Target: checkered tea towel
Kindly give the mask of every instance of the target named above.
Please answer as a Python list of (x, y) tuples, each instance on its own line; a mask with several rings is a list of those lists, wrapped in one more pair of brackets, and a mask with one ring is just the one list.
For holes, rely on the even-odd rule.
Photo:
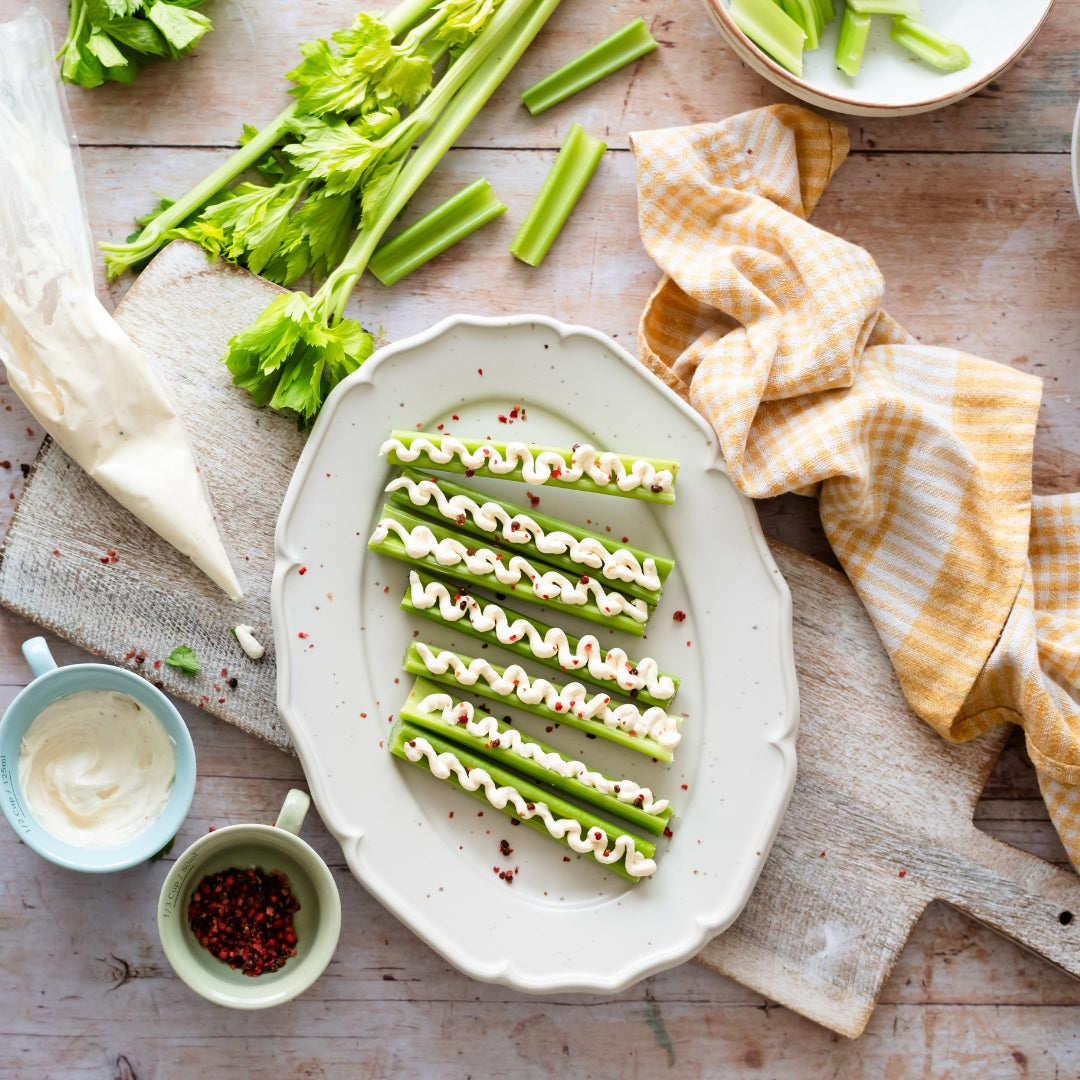
[(1074, 865), (1080, 862), (1080, 497), (1032, 495), (1032, 448), (1042, 383), (1005, 365), (917, 341), (881, 309), (883, 278), (869, 253), (808, 223), (807, 218), (848, 150), (847, 130), (801, 107), (780, 104), (721, 122), (631, 135), (637, 165), (640, 229), (646, 249), (664, 273), (640, 321), (641, 360), (707, 418), (718, 435), (733, 482), (755, 499), (793, 491), (818, 497), (825, 534), (874, 621), (913, 710), (945, 738), (962, 742), (1006, 721), (1021, 724), (1050, 814)]

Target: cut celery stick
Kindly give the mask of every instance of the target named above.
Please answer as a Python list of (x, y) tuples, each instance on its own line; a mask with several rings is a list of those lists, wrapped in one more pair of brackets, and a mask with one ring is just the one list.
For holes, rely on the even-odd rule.
[(890, 35), (891, 39), (931, 65), (948, 72), (962, 70), (970, 64), (970, 56), (962, 46), (934, 30), (918, 19), (903, 17), (898, 17), (893, 19)]
[(802, 55), (807, 36), (802, 27), (771, 0), (733, 0), (729, 12), (732, 20), (741, 32), (781, 65), (797, 76), (802, 76)]
[(833, 0), (816, 0), (816, 4), (818, 15), (818, 22), (819, 30), (822, 29), (835, 17), (836, 13)]
[(921, 20), (922, 14), (917, 0), (845, 0), (846, 5), (858, 14), (905, 16)]
[(424, 431), (393, 430), (379, 450), (391, 464), (414, 465), (419, 469), (492, 477), (539, 485), (558, 486), (667, 503), (674, 502), (678, 462), (673, 460), (611, 453), (582, 444), (570, 449), (520, 442), (509, 443), (459, 437)]
[[(651, 609), (642, 601), (605, 587), (596, 578), (584, 583), (570, 580), (558, 570), (489, 544), (473, 547), (471, 538), (409, 513), (392, 504), (385, 504), (380, 511), (379, 523), (368, 542), (369, 549), (454, 580), (485, 587), (498, 593), (515, 592), (523, 599), (542, 604), (596, 623), (641, 636)], [(421, 555), (411, 555), (398, 531), (399, 527), (409, 535), (417, 528), (427, 529), (440, 549)], [(531, 565), (535, 579), (527, 571)], [(513, 575), (519, 575), (519, 580), (510, 580)], [(564, 592), (574, 599), (564, 598)]]
[(522, 101), (533, 115), (537, 115), (574, 94), (657, 48), (657, 44), (642, 19), (638, 18), (608, 38), (591, 48), (569, 63), (538, 82), (521, 94)]
[(819, 20), (820, 15), (816, 0), (781, 0), (781, 6), (785, 13), (803, 29), (806, 36), (803, 50), (813, 50), (818, 48), (820, 43), (820, 32), (823, 27)]
[[(580, 683), (563, 685), (530, 676), (518, 664), (507, 668), (422, 642), (411, 642), (403, 658), (402, 667), (406, 672), (513, 707), (521, 708), (549, 721), (578, 729), (665, 762), (672, 761), (672, 750), (679, 740), (679, 718), (669, 715), (660, 707), (639, 708), (637, 704), (615, 700), (605, 693), (591, 695)], [(657, 735), (648, 734), (654, 728)]]
[(369, 260), (368, 269), (385, 286), (391, 285), (506, 211), (506, 207), (498, 198), (486, 179), (481, 177), (381, 246)]
[[(418, 677), (398, 715), (404, 721), (432, 731), (471, 750), (479, 756), (499, 760), (504, 767), (517, 770), (577, 801), (588, 803), (607, 815), (624, 819), (636, 827), (658, 835), (664, 833), (673, 812), (665, 800), (656, 800), (650, 789), (642, 787), (633, 780), (608, 777), (575, 759), (569, 759), (553, 748), (453, 695), (431, 682)], [(440, 698), (446, 703), (424, 707), (425, 702), (439, 702)]]
[[(519, 773), (513, 772), (435, 734), (397, 718), (391, 729), (387, 746), (392, 754), (409, 762), (409, 750), (420, 751), (425, 741), (436, 756), (446, 754), (476, 786), (475, 791), (463, 786), (460, 777), (448, 760), (449, 772), (446, 777), (436, 776), (522, 823), (571, 847), (569, 837), (589, 838), (599, 832), (598, 840), (602, 846), (593, 852), (590, 860), (632, 881), (637, 881), (655, 870), (656, 845), (653, 841), (631, 834), (621, 826), (549, 793)], [(549, 828), (541, 807), (545, 807), (552, 820), (573, 823), (561, 838)], [(632, 852), (645, 860), (638, 873), (631, 873), (626, 864), (626, 856)], [(429, 758), (421, 753), (413, 763), (433, 774)], [(475, 771), (482, 770), (490, 780), (493, 798)], [(510, 789), (517, 797), (510, 796), (501, 807), (499, 789)], [(606, 852), (615, 853), (620, 845), (623, 849), (615, 859)]]
[(653, 658), (632, 659), (618, 646), (605, 650), (593, 634), (578, 638), (559, 627), (551, 626), (495, 603), (485, 601), (436, 578), (411, 570), (409, 587), (401, 602), (402, 610), (425, 618), (566, 674), (570, 673), (599, 687), (614, 683), (622, 693), (641, 704), (665, 706), (675, 698), (680, 682), (679, 678), (662, 671)]
[(536, 198), (510, 246), (510, 252), (516, 258), (530, 266), (538, 267), (554, 241), (593, 174), (607, 147), (605, 143), (588, 134), (578, 123), (574, 122)]
[[(493, 498), (447, 479), (408, 469), (385, 488), (391, 501), (413, 513), (515, 551), (577, 575), (590, 573), (611, 584), (627, 595), (638, 597), (653, 605), (659, 601), (663, 582), (674, 568), (672, 560), (630, 546), (613, 543), (609, 537), (517, 505)], [(543, 550), (539, 543), (543, 538), (552, 549), (561, 545), (565, 550)]]
[(835, 52), (835, 60), (838, 68), (850, 77), (854, 77), (860, 69), (864, 54), (872, 17), (868, 14), (857, 13), (849, 6), (845, 5), (842, 15)]

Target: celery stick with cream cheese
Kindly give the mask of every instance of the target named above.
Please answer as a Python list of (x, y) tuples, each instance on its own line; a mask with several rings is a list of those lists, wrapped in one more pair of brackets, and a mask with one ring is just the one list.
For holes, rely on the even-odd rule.
[(390, 463), (440, 471), (506, 479), (538, 485), (550, 485), (666, 503), (674, 502), (678, 461), (602, 451), (585, 442), (570, 448), (558, 448), (516, 441), (506, 442), (453, 436), (435, 432), (394, 430), (379, 450)]
[(522, 774), (508, 769), (428, 730), (408, 723), (398, 717), (390, 731), (388, 748), (392, 754), (425, 769), (435, 778), (446, 781), (510, 817), (563, 843), (576, 853), (591, 857), (598, 864), (631, 881), (638, 881), (656, 872), (655, 841), (632, 834), (622, 826), (574, 804), (532, 781)]
[(385, 487), (391, 501), (429, 519), (453, 524), (460, 531), (510, 547), (572, 573), (593, 573), (628, 594), (654, 605), (659, 600), (663, 583), (673, 568), (673, 560), (627, 545), (615, 543), (605, 535), (500, 499), (484, 497), (474, 490), (446, 478), (436, 478), (412, 469), (407, 469)]
[(640, 637), (652, 610), (645, 601), (629, 597), (588, 575), (567, 575), (557, 569), (495, 545), (477, 545), (471, 537), (418, 517), (395, 505), (384, 504), (368, 543), (369, 549), (462, 582), (483, 586), (498, 592), (519, 591), (522, 597)]
[(592, 693), (579, 682), (560, 684), (532, 675), (516, 663), (504, 668), (481, 657), (471, 657), (414, 640), (408, 647), (401, 666), (407, 672), (514, 707), (518, 707), (552, 722), (566, 725), (600, 737), (659, 760), (671, 761), (674, 749), (681, 740), (680, 719), (657, 706), (643, 707), (633, 702), (621, 702), (602, 692)]
[(479, 598), (463, 588), (411, 569), (409, 576), (409, 587), (400, 605), (403, 610), (446, 626), (563, 673), (573, 673), (597, 686), (615, 685), (621, 693), (641, 704), (664, 706), (674, 698), (680, 681), (677, 677), (663, 672), (654, 658), (646, 656), (633, 659), (619, 646), (604, 648), (594, 635), (574, 636), (558, 626), (551, 626), (507, 608), (504, 604)]
[(399, 715), (402, 720), (435, 732), (472, 750), (480, 756), (502, 761), (505, 766), (525, 773), (536, 781), (554, 788), (567, 797), (591, 804), (604, 814), (625, 819), (637, 828), (659, 835), (666, 829), (673, 813), (668, 800), (656, 797), (652, 790), (631, 779), (609, 777), (579, 761), (565, 756), (557, 750), (422, 678), (417, 678)]

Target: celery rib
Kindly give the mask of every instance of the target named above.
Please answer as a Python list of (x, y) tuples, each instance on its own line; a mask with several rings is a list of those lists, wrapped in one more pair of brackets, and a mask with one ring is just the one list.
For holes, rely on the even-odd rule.
[[(590, 804), (602, 812), (625, 820), (655, 835), (663, 834), (672, 815), (670, 804), (662, 809), (644, 809), (633, 801), (622, 801), (615, 795), (599, 790), (595, 783), (583, 783), (578, 774), (558, 768), (569, 760), (553, 747), (520, 731), (505, 721), (499, 721), (490, 712), (462, 702), (461, 697), (448, 694), (442, 686), (418, 677), (398, 715), (402, 721), (433, 732), (452, 742), (465, 746), (480, 756), (503, 762), (507, 768), (523, 773), (541, 784), (557, 790), (569, 798)], [(422, 708), (433, 695), (445, 696), (450, 702), (452, 712), (448, 715), (441, 707)], [(468, 727), (470, 720), (497, 731), (497, 738), (471, 733)], [(623, 784), (624, 791), (630, 796), (640, 786), (632, 780)], [(524, 754), (519, 748), (527, 744), (529, 748)], [(560, 763), (552, 768), (552, 761)]]
[(858, 13), (852, 8), (845, 5), (841, 20), (835, 51), (835, 60), (838, 68), (850, 77), (855, 77), (860, 69), (865, 52), (871, 21), (871, 15)]
[(785, 68), (797, 76), (802, 76), (802, 54), (807, 38), (805, 30), (780, 7), (771, 0), (733, 0), (729, 12), (732, 20), (740, 31)]
[[(681, 679), (659, 669), (654, 659), (632, 660), (617, 646), (605, 651), (593, 635), (581, 638), (499, 603), (478, 598), (466, 590), (459, 593), (455, 585), (412, 569), (409, 586), (399, 606), (406, 613), (424, 618), (534, 662), (602, 688), (614, 683), (621, 692), (640, 704), (668, 707), (678, 690)], [(546, 656), (542, 647), (534, 649), (533, 640), (542, 644), (557, 642), (560, 632), (564, 637), (569, 658), (587, 657), (593, 648), (600, 654), (600, 666), (611, 664), (610, 676), (595, 672), (584, 658), (565, 667), (562, 650), (555, 648)], [(640, 676), (643, 688), (635, 689), (624, 684), (616, 673), (621, 655), (627, 668), (641, 672), (645, 660), (656, 673), (651, 680), (658, 697), (648, 691), (650, 683)], [(443, 601), (431, 593), (442, 593), (448, 602), (454, 597), (453, 617), (447, 615)], [(665, 679), (671, 688), (669, 693), (662, 692)]]
[[(508, 680), (506, 668), (484, 660), (419, 642), (410, 642), (401, 666), (407, 673), (466, 693), (534, 714), (548, 722), (568, 726), (661, 761), (671, 762), (674, 749), (647, 732), (649, 725), (659, 721), (669, 742), (678, 745), (678, 718), (667, 713), (660, 707), (639, 708), (635, 703), (612, 698), (606, 692), (584, 693), (584, 701), (563, 704), (573, 687), (581, 688), (581, 684), (557, 684), (543, 677), (528, 676), (518, 664), (512, 690), (499, 690)], [(596, 717), (587, 716), (585, 709), (599, 702), (606, 702)], [(618, 715), (629, 716), (631, 721), (625, 727), (619, 722)], [(424, 651), (432, 657), (432, 668), (424, 660)], [(635, 732), (632, 723), (643, 729)]]
[(929, 27), (919, 19), (900, 16), (893, 19), (890, 35), (891, 39), (931, 65), (947, 72), (962, 70), (970, 64), (970, 56), (962, 46)]
[(638, 18), (617, 32), (527, 89), (521, 95), (522, 101), (533, 116), (538, 115), (576, 93), (654, 50), (658, 47), (642, 18)]
[(870, 15), (886, 15), (910, 17), (918, 20), (922, 20), (922, 13), (917, 0), (845, 0), (845, 5), (857, 14)]
[(511, 245), (510, 252), (516, 258), (530, 266), (539, 266), (588, 183), (607, 148), (604, 142), (588, 134), (580, 124), (574, 123), (571, 128), (538, 194)]
[(507, 208), (499, 199), (486, 179), (481, 177), (381, 246), (373, 255), (368, 264), (368, 269), (385, 286), (391, 285), (440, 254), (459, 241), (505, 212)]
[[(433, 732), (405, 722), (398, 718), (391, 729), (387, 743), (388, 751), (398, 757), (409, 761), (408, 749), (423, 739), (436, 755), (448, 755), (469, 774), (481, 769), (495, 787), (512, 789), (523, 803), (523, 809), (519, 811), (512, 799), (501, 805), (488, 799), (485, 787), (479, 786), (475, 789), (464, 787), (455, 772), (451, 770), (444, 781), (542, 834), (550, 836), (566, 845), (566, 836), (559, 837), (550, 832), (541, 817), (533, 811), (543, 807), (556, 818), (577, 823), (580, 831), (602, 830), (602, 836), (632, 841), (634, 851), (650, 861), (656, 853), (656, 844), (652, 840), (632, 834), (624, 828), (549, 792), (520, 773), (505, 768), (485, 757), (480, 757), (464, 747), (441, 738)], [(596, 860), (607, 869), (633, 882), (640, 878), (630, 873), (623, 858), (607, 863), (597, 853)], [(412, 763), (433, 775), (427, 757), (420, 755)]]

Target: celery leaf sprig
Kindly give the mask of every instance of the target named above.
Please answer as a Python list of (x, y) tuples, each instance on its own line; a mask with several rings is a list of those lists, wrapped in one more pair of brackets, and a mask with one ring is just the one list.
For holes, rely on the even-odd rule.
[(158, 56), (176, 59), (191, 51), (212, 26), (210, 18), (195, 10), (203, 0), (69, 0), (69, 30), (58, 54), (61, 65), (61, 76), (65, 81), (92, 88), (109, 81), (130, 84), (145, 66)]

